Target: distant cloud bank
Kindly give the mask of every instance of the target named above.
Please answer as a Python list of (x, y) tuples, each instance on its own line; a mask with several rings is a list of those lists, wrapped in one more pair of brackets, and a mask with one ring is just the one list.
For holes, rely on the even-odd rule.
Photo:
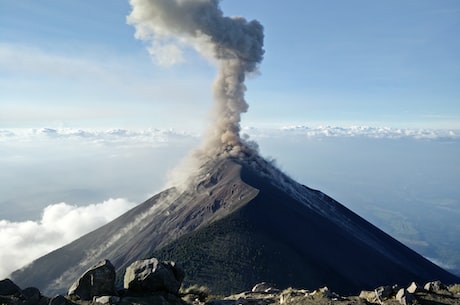
[(187, 139), (196, 139), (198, 135), (190, 133), (171, 130), (173, 129), (154, 129), (152, 128), (139, 130), (135, 129), (85, 129), (63, 128), (37, 128), (25, 129), (21, 128), (19, 129), (0, 129), (0, 143), (9, 141), (13, 139), (28, 142), (32, 142), (36, 140), (69, 139), (80, 140), (104, 144), (115, 144), (119, 143), (134, 144), (144, 144), (148, 143), (153, 144), (158, 144), (172, 142)]
[[(196, 140), (201, 136), (196, 133), (192, 133), (170, 129), (158, 129), (154, 128), (144, 129), (85, 129), (63, 128), (35, 128), (33, 129), (0, 129), (0, 142), (8, 141), (13, 139), (17, 140), (32, 141), (38, 139), (82, 139), (93, 142), (102, 143), (141, 143), (159, 144), (185, 140), (189, 139)], [(316, 137), (361, 137), (381, 139), (405, 139), (452, 140), (460, 138), (460, 130), (450, 129), (418, 129), (362, 126), (341, 127), (337, 126), (325, 126), (311, 127), (304, 125), (295, 125), (275, 128), (243, 127), (242, 132), (254, 137), (303, 136), (311, 138)]]
[(348, 127), (326, 126), (311, 127), (303, 125), (297, 125), (293, 126), (286, 126), (274, 129), (245, 128), (244, 131), (251, 135), (258, 136), (263, 136), (267, 137), (272, 136), (303, 136), (312, 138), (315, 137), (361, 137), (381, 139), (401, 139), (405, 138), (420, 139), (430, 139), (434, 140), (439, 139), (456, 139), (460, 138), (460, 130), (438, 129), (410, 129), (383, 127), (357, 126)]
[(47, 253), (62, 246), (97, 228), (109, 222), (125, 212), (134, 206), (134, 204), (124, 199), (109, 199), (103, 202), (80, 207), (63, 203), (51, 204), (44, 209), (40, 220), (32, 220), (17, 222), (5, 220), (0, 220), (0, 263), (0, 279), (7, 277), (10, 273), (20, 268)]

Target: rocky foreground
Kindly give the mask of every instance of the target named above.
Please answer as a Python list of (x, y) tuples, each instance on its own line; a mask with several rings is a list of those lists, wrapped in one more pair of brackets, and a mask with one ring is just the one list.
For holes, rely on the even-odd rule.
[(123, 289), (117, 290), (115, 286), (116, 280), (115, 267), (107, 260), (101, 261), (87, 271), (70, 287), (66, 296), (60, 295), (51, 297), (43, 296), (38, 288), (32, 287), (21, 289), (15, 283), (8, 279), (0, 281), (0, 303), (12, 305), (70, 305), (75, 304), (88, 305), (93, 304), (142, 305), (152, 304), (157, 305), (273, 305), (281, 304), (304, 305), (355, 305), (375, 304), (398, 305), (460, 305), (460, 284), (445, 286), (439, 281), (428, 282), (421, 286), (414, 282), (407, 287), (400, 287), (396, 285), (376, 287), (373, 291), (363, 291), (357, 296), (342, 296), (335, 293), (326, 287), (312, 291), (292, 288), (281, 290), (267, 283), (260, 283), (254, 286), (252, 290), (228, 296), (213, 296), (206, 287), (191, 286), (185, 289), (181, 287), (185, 274), (181, 267), (173, 262), (161, 262), (154, 258), (137, 261), (127, 268), (124, 278)]

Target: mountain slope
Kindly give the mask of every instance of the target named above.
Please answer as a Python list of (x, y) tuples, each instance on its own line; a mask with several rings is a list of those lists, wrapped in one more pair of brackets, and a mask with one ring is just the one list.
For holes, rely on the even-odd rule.
[[(276, 283), (282, 289), (290, 286), (312, 288), (326, 285), (342, 294), (358, 293), (363, 289), (371, 289), (386, 283), (406, 284), (414, 280), (422, 282), (437, 279), (452, 283), (459, 280), (455, 277), (411, 250), (321, 192), (299, 185), (290, 194), (277, 187), (270, 186), (273, 181), (250, 168), (243, 167), (241, 177), (246, 183), (260, 190), (258, 196), (231, 216), (182, 237), (152, 254), (157, 257), (183, 262), (187, 273), (186, 284), (205, 284), (218, 293), (226, 293), (244, 290), (261, 281)], [(295, 185), (294, 181), (286, 181), (290, 186)], [(220, 277), (214, 274), (225, 274)]]
[(49, 295), (65, 292), (79, 275), (100, 260), (107, 258), (111, 260), (117, 270), (121, 270), (135, 260), (144, 257), (156, 249), (180, 236), (214, 220), (221, 218), (240, 206), (245, 204), (255, 197), (258, 191), (242, 182), (239, 177), (240, 165), (230, 162), (220, 162), (218, 169), (211, 175), (205, 171), (196, 176), (198, 180), (193, 189), (180, 192), (175, 189), (169, 189), (158, 194), (109, 223), (96, 230), (89, 233), (65, 246), (50, 253), (34, 261), (28, 266), (13, 273), (12, 278), (22, 287), (33, 286), (40, 288), (44, 293)]
[(101, 259), (110, 258), (120, 275), (128, 264), (135, 260), (153, 255), (166, 259), (172, 259), (184, 265), (188, 283), (206, 284), (219, 293), (229, 293), (245, 289), (262, 280), (271, 282), (281, 287), (294, 286), (312, 288), (327, 285), (339, 293), (354, 293), (361, 289), (387, 283), (405, 283), (413, 280), (424, 281), (439, 279), (446, 283), (460, 281), (456, 277), (436, 266), (389, 236), (326, 195), (298, 184), (258, 156), (250, 159), (225, 159), (213, 160), (203, 165), (189, 188), (184, 191), (170, 189), (155, 196), (110, 223), (55, 251), (37, 260), (27, 267), (13, 274), (14, 281), (22, 286), (36, 286), (48, 294), (65, 291), (74, 279), (89, 267)]

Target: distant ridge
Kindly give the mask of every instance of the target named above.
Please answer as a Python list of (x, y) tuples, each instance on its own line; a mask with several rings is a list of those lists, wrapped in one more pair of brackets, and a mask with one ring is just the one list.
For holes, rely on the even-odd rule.
[(351, 294), (386, 283), (406, 284), (413, 280), (422, 282), (440, 280), (447, 284), (460, 281), (460, 279), (437, 266), (405, 246), (323, 193), (301, 185), (289, 178), (258, 155), (245, 158), (216, 158), (205, 163), (197, 174), (194, 184), (184, 191), (169, 189), (155, 196), (106, 225), (55, 251), (40, 258), (27, 267), (13, 273), (13, 279), (20, 287), (36, 286), (49, 295), (64, 292), (81, 273), (101, 259), (109, 258), (120, 274), (134, 260), (152, 256), (176, 261), (183, 265), (187, 275), (185, 282), (209, 286), (213, 292), (226, 294), (244, 290), (261, 281), (268, 281), (282, 288), (290, 286), (303, 287), (310, 289), (326, 285), (338, 293)]

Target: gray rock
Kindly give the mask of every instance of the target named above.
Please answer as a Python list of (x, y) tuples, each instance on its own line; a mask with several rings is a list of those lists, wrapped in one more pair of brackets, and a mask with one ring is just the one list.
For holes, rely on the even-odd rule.
[(124, 288), (132, 291), (141, 292), (148, 292), (163, 291), (177, 294), (184, 278), (184, 272), (180, 266), (173, 262), (160, 262), (155, 258), (151, 258), (149, 259), (136, 261), (127, 268), (124, 279)]
[(375, 291), (364, 291), (364, 290), (360, 292), (359, 297), (359, 298), (367, 300), (367, 301), (372, 303), (376, 301), (377, 299), (377, 295)]
[(116, 295), (115, 284), (115, 269), (109, 260), (103, 260), (85, 272), (78, 280), (73, 283), (68, 292), (68, 296), (75, 296), (82, 300), (92, 300), (94, 296), (112, 295)]
[(41, 297), (42, 297), (40, 292), (38, 288), (33, 287), (29, 287), (23, 290), (22, 289), (22, 294), (27, 301), (28, 304), (35, 304), (39, 302)]
[(50, 299), (48, 305), (67, 305), (74, 304), (71, 302), (63, 296), (61, 295), (57, 295)]
[(300, 297), (304, 297), (309, 294), (309, 291), (305, 290), (297, 290), (290, 288), (289, 288), (280, 293), (279, 299), (279, 303), (281, 304), (292, 303), (294, 299), (296, 299)]
[(34, 305), (49, 305), (50, 300), (51, 299), (45, 296), (41, 296), (40, 300)]
[(336, 293), (332, 291), (326, 286), (321, 288), (320, 288), (316, 291), (313, 293), (319, 293), (323, 295), (325, 297), (331, 299), (337, 299), (341, 297)]
[(396, 284), (392, 285), (393, 294), (396, 295), (397, 292), (401, 289), (400, 285)]
[(420, 287), (417, 283), (413, 282), (412, 282), (407, 289), (408, 292), (412, 294), (417, 293), (415, 292), (419, 292), (423, 290), (422, 287)]
[(237, 304), (236, 300), (210, 300), (205, 303), (205, 305), (237, 305)]
[(407, 289), (403, 289), (403, 288), (399, 290), (396, 295), (396, 300), (402, 305), (411, 305), (413, 304), (415, 300), (414, 296), (410, 293), (409, 293)]
[(237, 304), (236, 300), (210, 300), (205, 303), (205, 305), (237, 305)]
[(116, 296), (102, 296), (98, 297), (94, 297), (93, 299), (93, 302), (103, 304), (115, 304), (119, 302), (120, 301), (120, 297)]
[[(156, 293), (152, 293), (139, 296), (128, 296), (122, 298), (119, 304), (122, 305), (190, 305), (185, 303), (181, 298), (175, 295), (167, 293), (161, 292)], [(203, 305), (203, 303), (199, 303), (197, 304)]]
[(393, 290), (391, 286), (380, 286), (374, 290), (378, 299), (381, 300), (383, 300), (388, 298), (393, 295)]
[(429, 282), (424, 285), (424, 289), (427, 291), (432, 292), (438, 292), (443, 290), (447, 290), (447, 287), (444, 285), (443, 285), (441, 281), (431, 281), (433, 282)]
[(5, 279), (0, 281), (0, 295), (7, 296), (17, 296), (21, 295), (21, 290), (14, 282), (9, 279)]
[(261, 293), (275, 293), (281, 291), (272, 285), (266, 282), (262, 282), (257, 284), (252, 288), (251, 292)]
[(381, 287), (377, 287), (374, 291), (363, 291), (359, 294), (359, 298), (364, 299), (371, 303), (380, 303), (384, 300), (390, 297), (393, 293), (393, 288), (390, 286), (379, 286)]

